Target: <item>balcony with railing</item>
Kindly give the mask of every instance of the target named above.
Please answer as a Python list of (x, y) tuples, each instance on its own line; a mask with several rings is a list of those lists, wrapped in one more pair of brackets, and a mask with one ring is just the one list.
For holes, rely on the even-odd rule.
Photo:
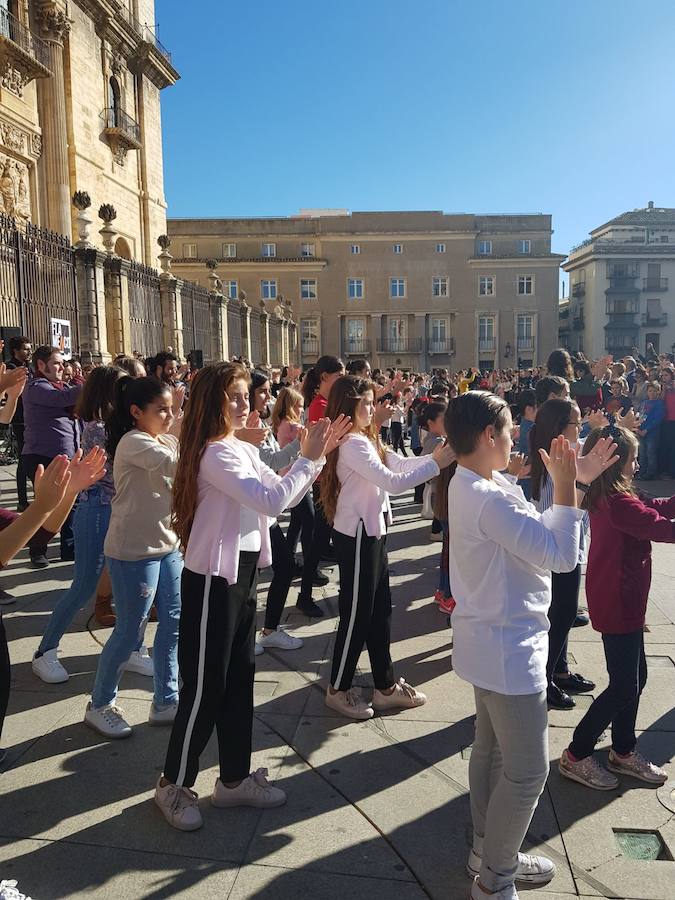
[(400, 338), (382, 338), (377, 341), (377, 346), (378, 352), (387, 353), (419, 353), (422, 348), (422, 339), (419, 337), (406, 338), (402, 337)]
[(578, 331), (583, 330), (585, 326), (584, 312), (580, 310), (580, 312), (574, 315), (572, 325), (573, 330)]
[(102, 132), (109, 143), (124, 147), (126, 150), (133, 149), (140, 149), (142, 145), (140, 125), (126, 112), (116, 107), (110, 107), (103, 110), (100, 116), (102, 124)]
[(145, 23), (140, 22), (126, 5), (121, 5), (119, 12), (120, 16), (130, 25), (143, 42), (149, 44), (153, 47), (164, 57), (167, 62), (171, 64), (172, 60), (171, 54), (162, 44), (156, 34), (154, 29), (149, 26)]
[(607, 288), (607, 292), (621, 293), (632, 292), (637, 290), (635, 282), (638, 276), (634, 275), (609, 275), (609, 287)]
[(629, 299), (620, 299), (606, 298), (606, 315), (634, 315), (640, 312), (640, 303), (639, 298)]
[(642, 325), (645, 327), (664, 327), (668, 325), (668, 312), (647, 312), (642, 315)]
[(38, 78), (51, 76), (50, 63), (50, 53), (48, 44), (38, 36), (34, 35), (28, 27), (6, 9), (0, 7), (0, 66), (3, 72), (13, 69), (21, 75), (24, 84)]
[(345, 355), (356, 356), (367, 356), (370, 352), (370, 348), (371, 344), (370, 339), (365, 338), (357, 339), (347, 338), (344, 343), (343, 351)]
[(493, 338), (483, 338), (479, 339), (479, 352), (496, 352), (496, 338), (492, 337)]
[(643, 291), (654, 292), (668, 291), (668, 277), (647, 277), (643, 279)]
[(455, 341), (454, 337), (450, 337), (443, 339), (435, 339), (432, 337), (427, 338), (427, 352), (431, 355), (440, 354), (455, 355)]
[(301, 343), (301, 353), (303, 357), (308, 356), (319, 356), (319, 340), (312, 338), (302, 338)]
[(608, 320), (604, 327), (606, 331), (634, 331), (636, 327), (635, 315), (631, 313), (610, 314)]
[(573, 283), (572, 288), (572, 297), (580, 297), (585, 295), (586, 291), (586, 286), (584, 281)]
[(535, 345), (535, 339), (533, 335), (528, 337), (517, 337), (517, 349), (519, 354), (525, 352), (533, 352)]

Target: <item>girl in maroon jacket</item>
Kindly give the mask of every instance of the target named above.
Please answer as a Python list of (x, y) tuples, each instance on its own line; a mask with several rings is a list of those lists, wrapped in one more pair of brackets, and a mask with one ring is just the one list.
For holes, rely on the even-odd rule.
[[(610, 790), (619, 786), (619, 780), (614, 773), (628, 775), (658, 786), (668, 781), (667, 773), (643, 757), (636, 749), (635, 726), (640, 696), (647, 679), (643, 632), (651, 577), (651, 541), (675, 543), (675, 499), (649, 499), (635, 492), (632, 481), (637, 469), (638, 440), (630, 430), (613, 425), (593, 431), (584, 445), (584, 455), (590, 451), (601, 437), (609, 436), (617, 443), (619, 460), (596, 479), (586, 492), (583, 506), (590, 512), (591, 539), (586, 578), (586, 593), (590, 617), (595, 630), (601, 632), (609, 678), (608, 687), (594, 701), (575, 731), (570, 745), (561, 756), (558, 768), (562, 775), (596, 790)], [(612, 741), (607, 770), (593, 757), (594, 748), (602, 733), (611, 724)]]

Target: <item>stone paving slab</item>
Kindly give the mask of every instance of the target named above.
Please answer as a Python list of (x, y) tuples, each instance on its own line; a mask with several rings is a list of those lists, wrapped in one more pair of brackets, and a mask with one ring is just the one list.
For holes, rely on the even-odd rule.
[[(432, 603), (441, 545), (428, 541), (429, 527), (406, 497), (396, 500), (398, 522), (389, 535), (393, 595), (392, 652), (397, 670), (429, 695), (426, 707), (361, 723), (347, 723), (324, 706), (337, 618), (336, 570), (331, 570), (331, 583), (313, 593), (327, 613), (321, 621), (310, 621), (295, 611), (298, 582), (292, 587), (284, 621), (306, 641), (296, 653), (268, 652), (256, 659), (254, 766), (265, 766), (289, 795), (288, 805), (276, 810), (214, 810), (207, 800), (218, 770), (215, 741), (206, 748), (197, 787), (206, 827), (190, 836), (169, 830), (152, 802), (152, 788), (163, 763), (168, 731), (147, 726), (152, 680), (127, 673), (119, 697), (136, 731), (130, 740), (107, 743), (81, 723), (106, 629), (87, 630), (91, 609), (81, 611), (63, 641), (63, 659), (72, 676), (66, 685), (42, 685), (32, 674), (29, 663), (52, 606), (69, 582), (72, 565), (56, 563), (43, 573), (27, 569), (25, 553), (2, 574), (2, 584), (20, 598), (5, 614), (13, 664), (13, 689), (3, 742), (10, 750), (8, 768), (0, 777), (0, 878), (15, 877), (36, 900), (64, 898), (262, 897), (283, 900), (298, 894), (319, 898), (467, 900), (470, 882), (464, 871), (470, 833), (467, 788), (468, 756), (473, 734), (473, 691), (452, 672), (452, 633)], [(637, 862), (620, 857), (613, 829), (653, 829), (659, 832), (671, 857), (675, 856), (675, 816), (650, 787), (627, 780), (619, 791), (602, 795), (566, 781), (556, 772), (557, 761), (588, 701), (571, 713), (550, 713), (551, 775), (524, 847), (550, 853), (559, 868), (555, 879), (541, 890), (520, 890), (521, 898), (548, 900), (600, 897), (629, 900), (675, 900), (675, 862)], [(638, 720), (641, 748), (675, 775), (675, 717), (671, 709), (675, 689), (675, 595), (675, 550), (659, 545), (654, 550), (654, 581), (645, 633), (650, 673)], [(607, 682), (600, 636), (589, 627), (572, 631), (570, 645), (574, 668), (595, 679), (600, 692)], [(366, 653), (362, 654), (356, 680), (368, 695), (372, 687)], [(270, 573), (262, 573), (258, 607), (262, 610)], [(0, 485), (8, 484), (7, 469), (0, 471)]]

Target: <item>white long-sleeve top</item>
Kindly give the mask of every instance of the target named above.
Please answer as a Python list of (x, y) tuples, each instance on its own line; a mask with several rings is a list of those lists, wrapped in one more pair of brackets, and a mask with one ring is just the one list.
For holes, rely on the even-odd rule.
[(337, 502), (334, 523), (335, 531), (355, 537), (359, 520), (363, 520), (366, 533), (372, 537), (382, 537), (386, 532), (386, 526), (391, 523), (391, 509), (388, 495), (400, 493), (417, 485), (438, 474), (440, 469), (431, 456), (404, 458), (391, 451), (386, 451), (386, 465), (381, 459), (374, 444), (366, 435), (352, 433), (338, 450), (337, 474), (341, 487)]
[(259, 567), (271, 565), (271, 548), (269, 534), (269, 519), (275, 518), (302, 498), (322, 468), (324, 461), (314, 462), (302, 457), (295, 461), (286, 475), (280, 477), (261, 461), (257, 449), (251, 445), (232, 437), (214, 441), (208, 445), (202, 457), (198, 477), (198, 495), (196, 512), (185, 555), (185, 565), (193, 572), (224, 577), (231, 585), (237, 581), (240, 546), (241, 507), (257, 512), (260, 537)]
[(583, 511), (575, 508), (555, 505), (541, 514), (526, 500), (520, 487), (496, 471), (490, 481), (460, 465), (449, 484), (449, 575), (456, 607), (453, 613), (453, 668), (461, 678), (478, 687), (509, 695), (537, 693), (545, 689), (549, 623), (547, 613), (551, 598), (551, 571), (570, 572), (577, 564)]

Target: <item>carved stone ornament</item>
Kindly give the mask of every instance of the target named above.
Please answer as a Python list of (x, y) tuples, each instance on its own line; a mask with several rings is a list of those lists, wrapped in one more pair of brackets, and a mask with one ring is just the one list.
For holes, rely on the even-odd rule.
[(109, 224), (117, 218), (117, 213), (115, 208), (110, 204), (102, 204), (99, 208), (98, 212), (98, 216), (107, 224)]
[(6, 215), (15, 218), (19, 224), (24, 225), (31, 217), (30, 191), (28, 169), (25, 164), (0, 154), (0, 211)]
[(110, 65), (112, 73), (119, 78), (122, 74), (124, 66), (124, 57), (118, 52), (113, 52)]
[(0, 136), (3, 144), (6, 148), (19, 153), (23, 153), (24, 148), (25, 132), (8, 122), (3, 122), (0, 122)]
[(17, 63), (13, 65), (6, 66), (0, 75), (0, 84), (9, 91), (22, 99), (24, 89), (31, 79), (31, 75)]
[(91, 199), (89, 194), (84, 191), (76, 191), (73, 195), (72, 200), (73, 204), (78, 211), (83, 211), (91, 207)]
[(123, 143), (110, 138), (109, 141), (114, 162), (120, 166), (124, 166), (128, 152), (128, 147)]
[(31, 146), (30, 151), (32, 156), (36, 158), (40, 157), (42, 153), (42, 139), (41, 135), (37, 134), (31, 134)]
[(158, 237), (157, 242), (162, 250), (168, 250), (171, 245), (171, 240), (168, 235), (164, 234)]
[(42, 35), (45, 39), (57, 42), (62, 43), (65, 36), (70, 32), (71, 24), (66, 12), (62, 9), (52, 0), (48, 0), (38, 8), (36, 15), (36, 19), (41, 28)]

